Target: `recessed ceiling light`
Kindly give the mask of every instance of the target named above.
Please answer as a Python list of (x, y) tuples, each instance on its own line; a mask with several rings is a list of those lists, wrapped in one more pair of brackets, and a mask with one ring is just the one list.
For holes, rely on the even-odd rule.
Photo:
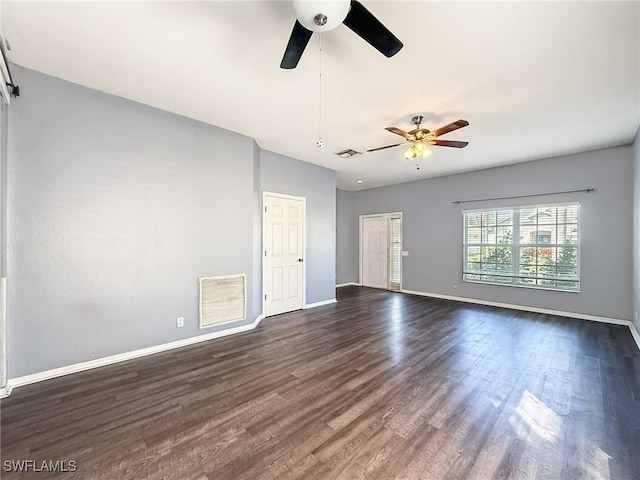
[(354, 183), (359, 184), (363, 184), (364, 182), (364, 180), (359, 179)]

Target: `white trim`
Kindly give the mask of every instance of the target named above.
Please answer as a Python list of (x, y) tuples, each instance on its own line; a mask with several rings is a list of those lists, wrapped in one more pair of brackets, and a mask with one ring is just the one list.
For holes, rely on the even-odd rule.
[(440, 294), (408, 290), (404, 289), (400, 292), (416, 295), (470, 303), (504, 308), (523, 311), (560, 316), (620, 325), (628, 325), (632, 322), (626, 320), (579, 313), (561, 311), (541, 308), (489, 301), (477, 299)]
[[(7, 64), (6, 64), (4, 56), (0, 54), (0, 88), (1, 92), (0, 94), (4, 99), (6, 105), (10, 105), (11, 102), (10, 98), (10, 94), (7, 86), (10, 82), (10, 77)], [(0, 41), (4, 41), (3, 40), (0, 36)]]
[(273, 196), (281, 198), (289, 199), (294, 200), (305, 200), (306, 202), (306, 197), (297, 196), (293, 195), (285, 194), (274, 192), (263, 190), (263, 200), (265, 196)]
[[(244, 325), (229, 329), (146, 348), (58, 368), (9, 380), (6, 386), (0, 388), (0, 398), (5, 398), (9, 396), (14, 388), (66, 375), (121, 362), (214, 339), (255, 329), (264, 317), (260, 314), (252, 324)], [(622, 325), (627, 325), (639, 349), (640, 349), (640, 336), (632, 321), (574, 313), (528, 307), (476, 299), (402, 289), (402, 293), (478, 304), (534, 312)], [(337, 302), (336, 298), (316, 303), (305, 305), (306, 309)], [(352, 282), (341, 286), (358, 284)]]
[(337, 303), (337, 300), (335, 298), (327, 300), (318, 302), (310, 303), (312, 304), (307, 304), (302, 308), (307, 309), (308, 309), (317, 307), (330, 304)]
[(5, 398), (6, 398), (10, 395), (12, 390), (12, 386), (7, 381), (7, 385), (3, 387), (0, 387), (0, 399)]
[[(369, 218), (382, 217), (386, 218), (389, 238), (387, 243), (389, 248), (390, 231), (388, 226), (390, 217), (399, 217), (403, 223), (403, 213), (400, 211), (398, 212), (379, 213), (360, 215), (359, 218), (359, 280), (357, 285), (362, 286), (363, 284), (363, 238), (364, 218)], [(387, 285), (386, 289), (388, 289), (390, 280), (389, 272), (389, 268), (387, 268)], [(387, 262), (390, 262), (389, 250), (387, 256)], [(402, 266), (401, 269), (401, 279), (400, 283), (402, 286)], [(377, 287), (368, 287), (372, 289)], [(401, 250), (402, 252), (402, 245)]]
[(546, 314), (593, 321), (604, 323), (620, 325), (628, 327), (640, 351), (640, 336), (634, 324), (629, 320), (619, 319), (579, 313), (561, 311), (548, 309), (510, 304), (455, 296), (402, 289), (402, 293), (435, 298), (458, 301), (463, 302), (504, 308), (529, 312)]
[(629, 326), (632, 336), (634, 339), (638, 347), (639, 350), (640, 348), (640, 335), (633, 322), (630, 322)]
[(263, 315), (259, 315), (252, 323), (193, 337), (132, 351), (57, 368), (8, 380), (7, 385), (0, 389), (0, 399), (9, 396), (13, 388), (59, 377), (117, 363), (187, 346), (238, 333), (246, 332), (255, 329), (263, 318)]
[[(463, 226), (462, 249), (462, 281), (466, 283), (473, 283), (486, 285), (524, 288), (536, 290), (544, 290), (571, 293), (580, 293), (581, 287), (581, 240), (582, 210), (580, 201), (573, 202), (553, 203), (540, 205), (497, 207), (482, 209), (463, 210), (462, 213), (463, 218), (462, 222)], [(578, 288), (574, 289), (553, 287), (548, 287), (535, 285), (512, 283), (501, 283), (478, 280), (469, 280), (464, 277), (470, 273), (465, 273), (466, 256), (468, 244), (467, 241), (467, 224), (465, 216), (469, 213), (488, 211), (511, 210), (514, 215), (513, 220), (513, 234), (514, 238), (519, 238), (520, 226), (520, 211), (527, 209), (533, 209), (558, 207), (562, 206), (578, 206), (577, 238), (576, 251), (577, 279)], [(517, 258), (519, 258), (519, 254), (515, 255), (511, 258), (513, 262), (511, 276), (506, 271), (504, 277), (511, 277), (513, 283), (518, 276), (514, 276), (517, 271)], [(506, 244), (511, 246), (517, 251), (517, 247), (526, 246), (534, 248), (538, 248), (542, 245), (537, 242), (533, 244)], [(550, 246), (561, 247), (562, 244), (555, 243)], [(471, 244), (475, 247), (483, 245), (481, 244)], [(542, 224), (536, 223), (536, 228)]]
[(346, 282), (348, 283), (336, 284), (335, 287), (338, 288), (339, 288), (347, 286), (361, 286), (361, 284), (357, 282)]
[(307, 212), (306, 205), (306, 197), (302, 197), (267, 191), (263, 190), (262, 195), (262, 242), (260, 255), (261, 257), (262, 281), (262, 290), (261, 295), (262, 309), (263, 315), (266, 311), (266, 302), (265, 298), (266, 292), (266, 275), (265, 262), (266, 255), (264, 255), (266, 243), (266, 231), (265, 227), (266, 219), (266, 197), (269, 196), (302, 201), (304, 214), (302, 219), (303, 239), (303, 259), (304, 261), (302, 266), (303, 270), (302, 287), (302, 307), (304, 310), (306, 303), (306, 278), (307, 274), (306, 269), (307, 262), (306, 261), (307, 234), (306, 223)]

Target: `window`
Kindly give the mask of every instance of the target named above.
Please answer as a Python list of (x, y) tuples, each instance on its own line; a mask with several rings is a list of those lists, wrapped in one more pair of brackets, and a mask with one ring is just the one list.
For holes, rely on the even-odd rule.
[(579, 291), (579, 204), (563, 204), (532, 207), (474, 211), (464, 212), (463, 280), (465, 281), (561, 290)]
[(401, 289), (401, 276), (402, 254), (401, 250), (402, 246), (402, 221), (401, 217), (390, 217), (389, 221), (390, 227), (390, 267), (389, 290), (398, 291)]

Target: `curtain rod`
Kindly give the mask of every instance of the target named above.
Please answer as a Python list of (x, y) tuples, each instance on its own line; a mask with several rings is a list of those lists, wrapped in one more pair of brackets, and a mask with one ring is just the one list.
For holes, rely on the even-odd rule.
[(523, 198), (532, 197), (552, 195), (566, 194), (571, 193), (579, 193), (583, 192), (590, 193), (596, 190), (593, 188), (587, 188), (585, 189), (564, 191), (543, 193), (535, 194), (524, 195), (510, 196), (490, 198), (463, 200), (453, 201), (452, 204), (458, 204), (475, 202), (482, 201), (489, 201), (511, 199)]

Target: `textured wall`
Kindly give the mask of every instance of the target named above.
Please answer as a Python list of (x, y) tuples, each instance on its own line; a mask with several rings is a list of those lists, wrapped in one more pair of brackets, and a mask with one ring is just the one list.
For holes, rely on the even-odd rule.
[[(308, 197), (308, 303), (332, 299), (335, 295), (335, 172), (261, 150), (251, 138), (67, 82), (16, 66), (13, 71), (23, 95), (11, 106), (8, 145), (8, 371), (11, 378), (208, 333), (253, 321), (261, 312), (262, 189)], [(198, 277), (246, 273), (247, 277), (247, 318), (234, 324), (198, 330)], [(176, 329), (177, 316), (185, 316), (185, 327)]]
[[(9, 197), (8, 201), (9, 257), (9, 376), (14, 377), (64, 365), (159, 344), (212, 331), (198, 329), (198, 277), (239, 273), (247, 273), (249, 289), (252, 285), (253, 212), (256, 207), (252, 183), (254, 154), (252, 139), (27, 70), (14, 69), (23, 94), (12, 106), (9, 134)], [(185, 316), (185, 328), (176, 329), (175, 317)], [(248, 312), (254, 312), (250, 290)]]
[[(632, 147), (626, 146), (554, 158), (392, 186), (354, 192), (349, 199), (341, 197), (343, 201), (350, 201), (354, 210), (351, 235), (357, 236), (357, 217), (364, 214), (403, 211), (403, 249), (410, 251), (403, 264), (403, 288), (411, 290), (622, 319), (632, 319), (632, 210), (633, 180)], [(466, 283), (461, 282), (462, 260), (462, 210), (467, 209), (543, 204), (570, 201), (581, 201), (581, 293), (575, 293), (535, 290), (523, 288)], [(454, 205), (453, 201), (580, 189), (593, 186), (597, 191), (590, 194), (584, 193)], [(349, 260), (342, 257), (352, 239), (339, 234), (337, 239), (338, 264)], [(340, 281), (358, 281), (357, 270), (344, 278)]]

